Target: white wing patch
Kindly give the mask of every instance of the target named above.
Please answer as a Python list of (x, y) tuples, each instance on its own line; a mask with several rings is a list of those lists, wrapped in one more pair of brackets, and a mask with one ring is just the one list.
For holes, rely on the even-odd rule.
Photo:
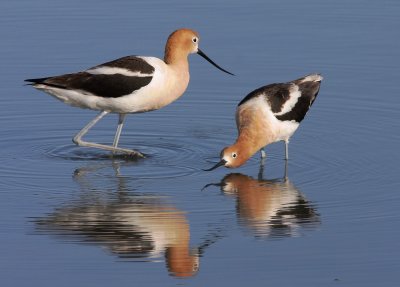
[(279, 113), (275, 113), (273, 114), (277, 116), (285, 114), (291, 111), (298, 101), (298, 100), (301, 96), (301, 93), (298, 86), (296, 85), (292, 85), (291, 90), (290, 88), (289, 98), (284, 104), (280, 112)]
[(127, 69), (115, 67), (102, 66), (87, 70), (86, 71), (86, 72), (94, 75), (101, 75), (101, 74), (105, 75), (109, 75), (120, 74), (125, 76), (136, 77), (148, 77), (153, 75), (153, 73), (151, 74), (146, 74), (142, 73), (139, 71), (131, 71)]

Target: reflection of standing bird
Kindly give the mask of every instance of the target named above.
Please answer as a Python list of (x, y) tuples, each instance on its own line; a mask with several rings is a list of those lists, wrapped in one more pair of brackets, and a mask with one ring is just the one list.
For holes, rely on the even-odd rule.
[(219, 185), (224, 194), (232, 196), (236, 198), (237, 206), (237, 214), (239, 221), (251, 231), (254, 235), (262, 237), (278, 237), (291, 236), (295, 235), (300, 226), (313, 226), (319, 222), (319, 217), (315, 210), (306, 200), (296, 187), (288, 179), (262, 180), (256, 180), (249, 176), (238, 173), (233, 173), (224, 177)]
[(142, 196), (138, 195), (132, 196), (125, 195), (116, 199), (97, 199), (88, 201), (76, 202), (71, 206), (65, 206), (44, 218), (37, 220), (37, 226), (40, 231), (53, 231), (57, 234), (67, 238), (80, 241), (84, 243), (92, 243), (105, 247), (113, 253), (122, 258), (158, 258), (164, 254), (168, 269), (173, 276), (183, 277), (195, 275), (198, 270), (199, 260), (196, 248), (190, 248), (190, 229), (185, 213), (165, 203), (158, 196)]
[[(81, 188), (81, 198), (73, 201), (69, 204), (59, 207), (54, 212), (36, 220), (38, 230), (55, 234), (59, 237), (77, 242), (96, 244), (122, 258), (149, 258), (149, 260), (158, 260), (164, 256), (167, 268), (171, 275), (181, 277), (193, 276), (197, 273), (199, 265), (199, 250), (190, 246), (190, 227), (185, 212), (166, 202), (165, 196), (147, 193), (141, 194), (128, 185), (127, 178), (119, 173), (121, 165), (128, 166), (134, 163), (130, 161), (119, 162), (113, 161), (111, 165), (109, 163), (93, 164), (75, 170), (73, 178)], [(98, 177), (98, 171), (111, 166), (116, 175), (111, 177)], [(102, 187), (107, 185), (107, 191)]]
[(208, 170), (212, 170), (222, 165), (226, 167), (233, 168), (238, 167), (245, 163), (251, 156), (261, 149), (262, 157), (266, 157), (263, 148), (267, 145), (279, 141), (285, 141), (285, 158), (288, 159), (288, 146), (289, 140), (299, 126), (316, 97), (319, 91), (320, 83), (323, 78), (318, 74), (312, 74), (288, 83), (280, 83), (268, 85), (260, 88), (250, 93), (239, 103), (236, 113), (236, 120), (239, 135), (235, 143), (232, 145), (223, 149), (221, 153), (221, 161)]
[[(117, 147), (126, 113), (140, 113), (159, 109), (178, 99), (185, 91), (189, 82), (189, 73), (188, 54), (197, 53), (219, 69), (227, 73), (232, 74), (217, 65), (198, 48), (199, 36), (195, 31), (187, 29), (180, 29), (171, 34), (166, 42), (164, 61), (154, 57), (129, 56), (99, 65), (81, 72), (52, 77), (26, 80), (36, 88), (45, 92), (70, 105), (78, 107), (102, 111), (73, 138), (74, 142), (79, 145), (109, 150), (115, 152), (121, 152), (140, 156), (144, 156), (140, 153), (132, 150)], [(113, 146), (87, 142), (81, 139), (98, 121), (109, 113), (119, 113), (119, 120)]]

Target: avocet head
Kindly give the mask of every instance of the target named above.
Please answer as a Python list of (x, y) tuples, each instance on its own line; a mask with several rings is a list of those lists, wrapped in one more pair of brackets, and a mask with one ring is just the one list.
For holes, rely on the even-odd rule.
[(209, 169), (204, 170), (206, 171), (210, 171), (215, 169), (221, 166), (224, 166), (228, 168), (236, 168), (242, 165), (247, 161), (249, 157), (247, 153), (239, 149), (239, 147), (235, 145), (234, 145), (227, 147), (222, 150), (220, 156), (221, 160), (215, 165)]
[(199, 35), (196, 31), (189, 29), (180, 29), (173, 32), (169, 37), (166, 44), (165, 51), (165, 62), (170, 63), (182, 57), (187, 57), (188, 54), (197, 53), (218, 69), (226, 73), (233, 75), (233, 74), (222, 68), (213, 61), (203, 52), (199, 48), (199, 43), (200, 39)]
[(195, 31), (190, 29), (179, 29), (170, 34), (167, 41), (166, 48), (166, 54), (175, 51), (186, 54), (197, 53), (198, 49), (199, 38), (199, 34)]

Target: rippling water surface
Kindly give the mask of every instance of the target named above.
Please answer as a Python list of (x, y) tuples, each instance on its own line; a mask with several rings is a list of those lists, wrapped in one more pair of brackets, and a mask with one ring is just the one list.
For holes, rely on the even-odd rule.
[[(205, 1), (189, 3), (185, 1), (82, 1), (4, 1), (0, 6), (1, 65), (0, 162), (0, 286), (219, 286), (399, 286), (398, 272), (400, 268), (399, 179), (400, 102), (397, 91), (400, 62), (400, 42), (396, 29), (400, 24), (400, 4), (396, 1), (292, 1)], [(94, 116), (96, 112), (68, 107), (50, 97), (23, 84), (24, 79), (77, 71), (119, 57), (132, 54), (162, 56), (166, 38), (174, 29), (188, 27), (198, 30), (201, 36), (201, 49), (220, 65), (238, 75), (233, 77), (220, 72), (196, 55), (190, 56), (191, 82), (184, 96), (171, 105), (157, 112), (128, 116), (121, 138), (121, 145), (140, 150), (149, 157), (138, 160), (114, 156), (102, 151), (77, 147), (71, 141), (72, 136)], [(262, 168), (257, 154), (244, 166), (236, 170), (218, 169), (212, 172), (203, 172), (217, 161), (221, 148), (233, 142), (236, 135), (234, 117), (235, 105), (249, 92), (265, 84), (295, 79), (311, 72), (320, 72), (325, 77), (318, 98), (290, 144), (290, 161), (285, 167), (283, 143), (276, 143), (267, 148), (268, 157)], [(107, 143), (112, 141), (117, 121), (116, 115), (109, 115), (87, 135), (90, 140)]]

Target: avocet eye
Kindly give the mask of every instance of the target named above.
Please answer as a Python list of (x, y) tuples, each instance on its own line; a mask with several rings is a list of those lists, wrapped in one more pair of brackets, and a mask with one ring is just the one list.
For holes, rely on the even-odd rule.
[(193, 37), (192, 41), (193, 43), (197, 43), (198, 42), (198, 38), (197, 37)]
[(237, 156), (237, 154), (236, 153), (232, 153), (232, 158), (236, 158)]

